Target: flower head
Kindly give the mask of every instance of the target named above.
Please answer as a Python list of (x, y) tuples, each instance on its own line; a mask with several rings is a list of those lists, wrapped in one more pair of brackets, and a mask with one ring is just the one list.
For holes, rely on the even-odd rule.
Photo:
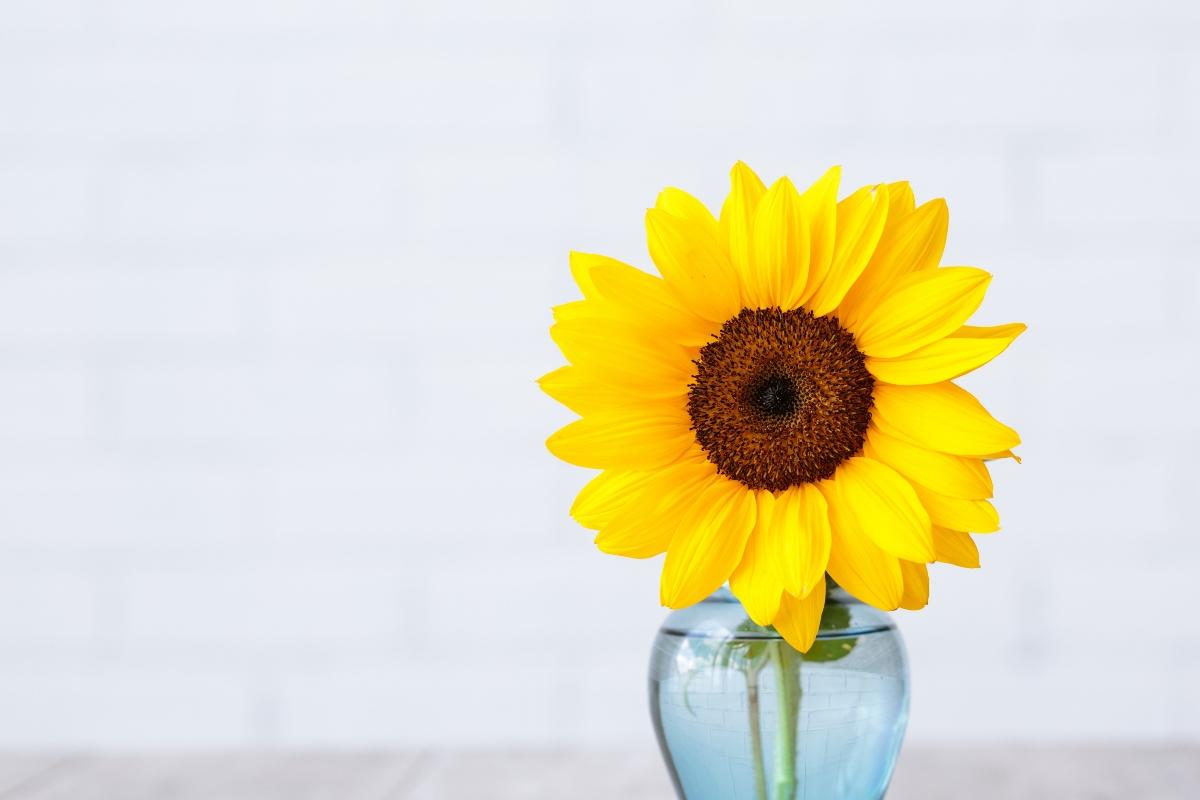
[(1020, 438), (952, 380), (992, 360), (1025, 329), (1021, 323), (978, 328), (964, 324), (982, 301), (991, 276), (977, 268), (939, 266), (949, 221), (941, 199), (916, 206), (908, 183), (868, 186), (837, 200), (840, 171), (836, 166), (801, 194), (785, 176), (768, 188), (741, 162), (732, 169), (732, 188), (718, 218), (682, 190), (666, 189), (645, 216), (650, 254), (661, 278), (603, 256), (573, 253), (570, 265), (584, 299), (556, 307), (552, 336), (570, 364), (541, 378), (543, 390), (582, 416), (549, 438), (549, 450), (567, 462), (602, 470), (580, 493), (571, 510), (605, 552), (640, 558), (666, 553), (660, 599), (670, 607), (690, 606), (727, 582), (757, 624), (774, 626), (797, 650), (809, 649), (821, 618), (826, 573), (857, 598), (886, 610), (923, 607), (928, 600), (928, 562), (978, 567), (978, 551), (970, 535), (999, 529), (986, 460), (1009, 455)]

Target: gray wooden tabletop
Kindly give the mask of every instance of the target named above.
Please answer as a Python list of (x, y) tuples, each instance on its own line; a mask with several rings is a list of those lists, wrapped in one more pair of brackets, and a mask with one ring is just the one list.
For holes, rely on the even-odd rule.
[[(0, 800), (443, 800), (593, 800), (671, 800), (673, 794), (655, 753), (323, 753), (148, 755), (0, 755)], [(1112, 800), (1200, 798), (1200, 748), (1061, 748), (1045, 749), (988, 747), (973, 749), (911, 749), (902, 756), (888, 800), (1028, 800), (1035, 797), (1057, 800)]]

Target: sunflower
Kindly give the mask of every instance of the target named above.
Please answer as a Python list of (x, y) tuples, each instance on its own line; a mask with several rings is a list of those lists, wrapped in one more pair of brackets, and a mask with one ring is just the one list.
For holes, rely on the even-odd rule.
[(917, 207), (907, 182), (865, 186), (838, 201), (840, 168), (834, 167), (802, 193), (784, 176), (768, 189), (750, 168), (740, 162), (731, 169), (732, 187), (717, 218), (691, 195), (670, 187), (645, 214), (650, 256), (661, 277), (603, 256), (572, 252), (569, 266), (584, 298), (555, 308), (551, 335), (569, 363), (540, 379), (543, 390), (581, 416), (548, 439), (550, 452), (572, 464), (602, 470), (580, 492), (570, 511), (604, 552), (643, 559), (666, 552), (660, 587), (662, 603), (674, 609), (696, 603), (727, 582), (756, 624), (773, 625), (792, 646), (805, 652), (816, 635), (824, 604), (826, 574), (858, 599), (884, 610), (922, 608), (928, 601), (930, 561), (977, 568), (979, 552), (970, 534), (999, 530), (987, 460), (1011, 455), (1020, 438), (952, 380), (997, 357), (1025, 328), (1021, 323), (978, 328), (964, 324), (982, 302), (991, 275), (973, 267), (939, 266), (948, 227), (947, 204), (938, 198)]

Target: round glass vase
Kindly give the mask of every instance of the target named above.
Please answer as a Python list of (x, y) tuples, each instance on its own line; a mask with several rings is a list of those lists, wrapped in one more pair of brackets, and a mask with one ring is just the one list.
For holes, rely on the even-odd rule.
[(657, 633), (650, 665), (649, 682), (651, 709), (659, 744), (679, 797), (689, 800), (874, 800), (884, 797), (905, 732), (909, 698), (908, 668), (902, 638), (887, 614), (864, 604), (830, 582), (817, 640), (806, 655), (792, 649), (773, 628), (756, 625), (728, 589), (721, 589), (699, 604), (671, 613)]

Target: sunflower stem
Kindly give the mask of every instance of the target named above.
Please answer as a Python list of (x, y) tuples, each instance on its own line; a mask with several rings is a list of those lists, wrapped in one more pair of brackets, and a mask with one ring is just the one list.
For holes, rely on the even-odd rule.
[[(778, 719), (775, 755), (774, 800), (793, 800), (797, 786), (795, 756), (796, 745), (795, 738), (799, 715), (800, 689), (799, 672), (802, 661), (798, 658), (788, 658), (784, 648), (789, 648), (786, 642), (780, 640), (771, 643), (771, 659), (776, 671), (776, 693), (778, 704)], [(793, 660), (795, 664), (795, 670), (788, 668)]]
[(750, 741), (752, 752), (755, 782), (755, 800), (768, 800), (761, 732), (758, 679), (760, 668), (752, 665), (745, 669), (747, 688), (747, 704), (749, 720)]

